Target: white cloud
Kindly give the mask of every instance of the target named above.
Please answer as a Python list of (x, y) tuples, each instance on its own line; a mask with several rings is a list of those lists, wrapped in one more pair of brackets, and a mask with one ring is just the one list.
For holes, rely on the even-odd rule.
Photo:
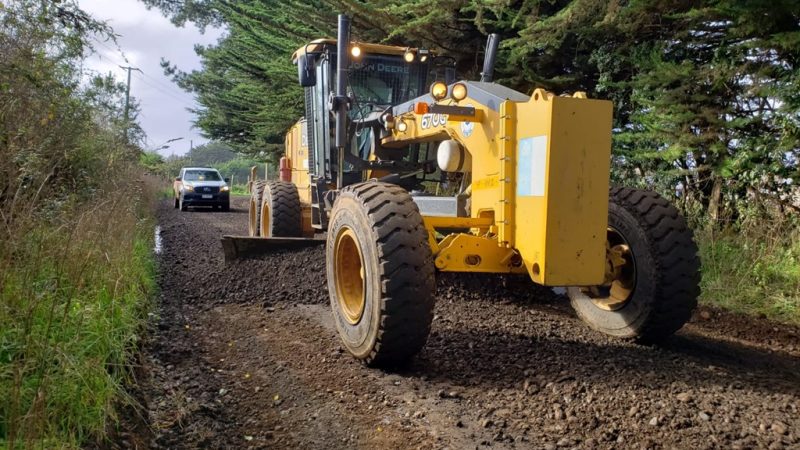
[(181, 70), (188, 71), (200, 68), (200, 62), (193, 49), (194, 45), (215, 43), (223, 32), (209, 27), (203, 35), (192, 25), (180, 28), (175, 26), (156, 9), (148, 10), (143, 3), (136, 0), (79, 0), (80, 7), (97, 19), (107, 21), (118, 36), (119, 52), (113, 42), (96, 42), (97, 53), (86, 61), (87, 68), (103, 73), (112, 73), (121, 81), (125, 81), (127, 74), (119, 65), (138, 67), (143, 73), (133, 72), (130, 94), (138, 100), (142, 108), (140, 122), (148, 137), (148, 144), (152, 149), (173, 138), (183, 136), (183, 140), (173, 143), (169, 149), (161, 150), (162, 154), (182, 154), (189, 150), (190, 141), (197, 145), (206, 141), (192, 125), (193, 115), (185, 109), (197, 106), (191, 94), (184, 92), (163, 74), (160, 62), (163, 58), (178, 66)]

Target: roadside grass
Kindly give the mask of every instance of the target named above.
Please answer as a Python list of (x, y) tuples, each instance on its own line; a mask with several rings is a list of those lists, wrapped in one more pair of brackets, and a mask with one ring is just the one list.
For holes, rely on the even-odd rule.
[(767, 231), (754, 225), (735, 232), (698, 232), (696, 238), (699, 245), (702, 264), (701, 302), (736, 312), (765, 317), (784, 322), (800, 325), (800, 228), (788, 224)]
[(4, 399), (0, 411), (0, 448), (79, 448), (88, 442), (102, 440), (115, 416), (118, 403), (130, 401), (125, 390), (132, 356), (137, 350), (141, 334), (146, 331), (146, 323), (155, 289), (155, 265), (152, 252), (154, 222), (151, 202), (156, 196), (155, 190), (143, 190), (132, 184), (98, 197), (94, 202), (78, 204), (69, 214), (60, 213), (56, 220), (29, 222), (30, 226), (0, 247), (0, 372), (0, 398)]
[(230, 191), (232, 195), (245, 196), (249, 196), (250, 194), (247, 190), (247, 185), (245, 184), (236, 184), (231, 186), (231, 191)]

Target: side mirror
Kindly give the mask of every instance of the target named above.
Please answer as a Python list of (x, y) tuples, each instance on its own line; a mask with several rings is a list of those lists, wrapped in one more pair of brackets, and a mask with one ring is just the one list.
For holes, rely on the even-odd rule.
[(175, 181), (182, 181), (182, 178), (181, 177), (177, 177), (176, 176)]
[(305, 54), (298, 57), (297, 63), (299, 84), (303, 87), (311, 87), (316, 85), (316, 75), (314, 65), (314, 57), (308, 54)]
[(230, 183), (231, 179), (229, 178), (224, 178), (224, 180), (226, 183)]

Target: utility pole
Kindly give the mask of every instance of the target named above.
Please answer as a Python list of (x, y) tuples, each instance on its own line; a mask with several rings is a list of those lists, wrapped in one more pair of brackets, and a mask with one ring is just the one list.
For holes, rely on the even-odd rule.
[(124, 114), (124, 130), (126, 142), (128, 138), (129, 120), (130, 98), (131, 72), (134, 70), (141, 72), (139, 73), (144, 73), (138, 68), (127, 66), (118, 66), (127, 71), (127, 79), (126, 92)]

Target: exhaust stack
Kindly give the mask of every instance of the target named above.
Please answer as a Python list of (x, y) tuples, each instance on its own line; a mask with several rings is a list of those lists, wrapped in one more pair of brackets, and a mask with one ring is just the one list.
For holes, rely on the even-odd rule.
[(350, 19), (345, 15), (341, 13), (338, 17), (337, 58), (337, 77), (335, 97), (332, 105), (335, 112), (335, 145), (338, 151), (337, 166), (337, 178), (336, 182), (338, 190), (342, 188), (343, 178), (344, 154), (347, 139), (346, 126), (348, 103), (346, 95), (346, 91), (349, 61), (349, 49)]
[(497, 52), (500, 40), (498, 34), (493, 33), (488, 36), (485, 51), (483, 69), (481, 73), (481, 82), (493, 82), (493, 75)]

